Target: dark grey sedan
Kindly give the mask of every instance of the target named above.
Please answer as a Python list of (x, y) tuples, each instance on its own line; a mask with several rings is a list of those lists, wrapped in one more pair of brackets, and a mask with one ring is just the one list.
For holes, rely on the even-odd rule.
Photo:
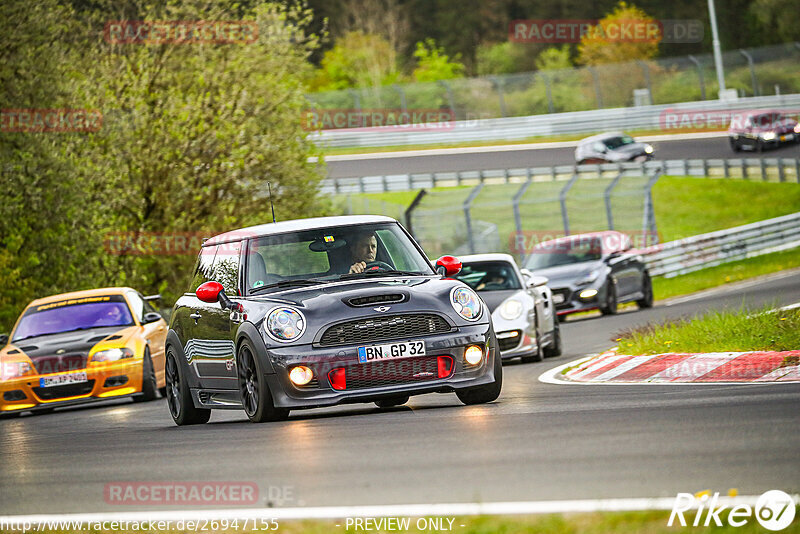
[(575, 152), (575, 159), (578, 165), (597, 163), (612, 163), (632, 161), (645, 161), (653, 158), (654, 150), (652, 146), (646, 143), (637, 142), (629, 135), (619, 132), (614, 132), (595, 135), (581, 140)]
[(653, 306), (652, 282), (640, 255), (631, 248), (631, 238), (619, 232), (606, 231), (575, 235), (539, 243), (525, 261), (525, 268), (540, 276), (548, 278), (557, 315), (561, 316), (576, 312), (599, 309), (605, 315), (617, 314), (618, 303), (635, 301), (641, 309)]

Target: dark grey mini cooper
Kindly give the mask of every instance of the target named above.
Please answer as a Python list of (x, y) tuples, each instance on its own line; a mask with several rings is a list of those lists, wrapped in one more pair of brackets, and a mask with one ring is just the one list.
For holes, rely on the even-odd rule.
[(380, 408), (405, 404), (411, 395), (454, 392), (464, 404), (488, 403), (500, 396), (502, 368), (488, 310), (473, 290), (452, 277), (462, 268), (458, 259), (444, 255), (433, 267), (417, 244), (395, 219), (377, 216), (346, 216), (280, 222), (224, 233), (206, 241), (199, 255), (190, 289), (175, 304), (166, 343), (166, 371), (168, 407), (177, 425), (207, 423), (212, 409), (243, 409), (252, 422), (286, 419), (290, 410), (362, 402), (375, 402)]

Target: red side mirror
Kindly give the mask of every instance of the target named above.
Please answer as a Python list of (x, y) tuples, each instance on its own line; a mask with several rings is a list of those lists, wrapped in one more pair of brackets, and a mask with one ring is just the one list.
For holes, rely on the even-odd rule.
[(220, 294), (223, 290), (223, 286), (219, 282), (213, 281), (208, 281), (199, 286), (196, 291), (196, 296), (202, 301), (208, 303), (217, 303)]
[(441, 271), (441, 267), (444, 271), (444, 276), (451, 277), (456, 275), (462, 270), (462, 263), (457, 257), (446, 255), (436, 259), (436, 265), (437, 271)]

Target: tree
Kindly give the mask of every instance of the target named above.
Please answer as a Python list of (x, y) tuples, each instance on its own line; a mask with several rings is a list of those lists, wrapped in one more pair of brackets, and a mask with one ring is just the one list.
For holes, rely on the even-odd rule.
[(452, 59), (445, 54), (443, 49), (438, 47), (433, 39), (427, 39), (426, 41), (417, 43), (416, 49), (414, 55), (417, 61), (417, 66), (414, 70), (413, 75), (415, 81), (420, 82), (436, 81), (463, 77), (464, 69), (464, 65), (458, 61), (459, 55)]
[(395, 82), (399, 77), (396, 61), (396, 54), (390, 43), (378, 35), (354, 31), (346, 34), (338, 40), (333, 48), (325, 52), (319, 68), (309, 82), (309, 89), (318, 91), (370, 87), (377, 87)]
[(569, 69), (573, 67), (570, 57), (569, 45), (565, 45), (561, 47), (552, 47), (545, 50), (538, 56), (535, 63), (537, 70), (556, 70)]
[(622, 0), (612, 12), (600, 20), (596, 26), (591, 26), (578, 45), (578, 63), (585, 65), (595, 65), (609, 63), (619, 63), (628, 61), (650, 59), (656, 55), (661, 37), (660, 32), (655, 34), (645, 34), (645, 38), (617, 38), (620, 27), (632, 23), (657, 26), (656, 21), (642, 10), (633, 5), (628, 5)]

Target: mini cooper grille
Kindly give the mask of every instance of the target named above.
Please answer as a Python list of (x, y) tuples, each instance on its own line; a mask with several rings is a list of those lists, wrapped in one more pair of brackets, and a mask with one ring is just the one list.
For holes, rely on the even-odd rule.
[(33, 363), (36, 370), (39, 374), (47, 374), (61, 372), (66, 372), (84, 369), (86, 368), (86, 356), (81, 354), (71, 354), (73, 355), (54, 356), (42, 357), (33, 359)]
[(356, 307), (369, 306), (374, 304), (395, 303), (403, 302), (406, 297), (402, 294), (383, 294), (379, 295), (352, 298), (347, 301), (349, 305)]
[(511, 332), (518, 334), (513, 337), (502, 338), (498, 337), (498, 346), (501, 352), (511, 350), (515, 348), (519, 345), (521, 338), (521, 330), (516, 330)]
[(426, 357), (402, 359), (390, 361), (376, 362), (371, 364), (351, 365), (346, 368), (346, 390), (352, 390), (361, 389), (433, 380), (438, 377), (438, 365), (436, 356), (426, 356)]
[(410, 314), (408, 315), (397, 315), (364, 319), (340, 323), (328, 328), (320, 339), (320, 346), (330, 346), (373, 342), (415, 336), (421, 336), (451, 331), (451, 326), (441, 317), (434, 314)]
[(38, 397), (43, 400), (50, 400), (87, 394), (92, 391), (95, 380), (88, 380), (90, 381), (73, 384), (68, 384), (59, 386), (43, 387), (34, 387), (33, 390)]

